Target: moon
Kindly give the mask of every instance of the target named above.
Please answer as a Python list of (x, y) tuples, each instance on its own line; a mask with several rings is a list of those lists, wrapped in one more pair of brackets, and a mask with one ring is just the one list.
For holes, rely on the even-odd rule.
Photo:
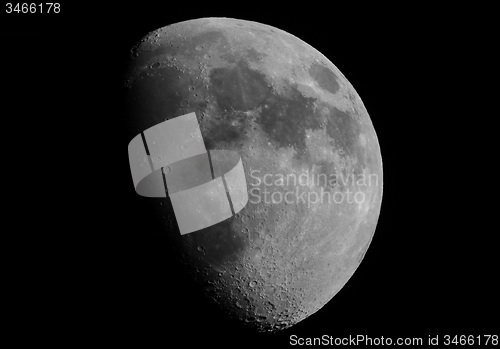
[(210, 297), (230, 316), (260, 331), (275, 331), (290, 327), (319, 310), (337, 294), (353, 274), (363, 258), (374, 235), (381, 207), (383, 175), (380, 148), (372, 122), (358, 94), (338, 68), (317, 50), (293, 35), (265, 24), (228, 18), (203, 18), (170, 25), (147, 34), (131, 51), (130, 64), (125, 78), (127, 112), (126, 121), (133, 136), (160, 123), (184, 114), (195, 113), (207, 149), (235, 151), (241, 156), (248, 190), (248, 202), (244, 209), (222, 222), (186, 235), (180, 235), (170, 200), (166, 198), (150, 198), (148, 202), (156, 208), (150, 212), (162, 220), (162, 227), (172, 238), (179, 253), (179, 260), (192, 271), (192, 275)]

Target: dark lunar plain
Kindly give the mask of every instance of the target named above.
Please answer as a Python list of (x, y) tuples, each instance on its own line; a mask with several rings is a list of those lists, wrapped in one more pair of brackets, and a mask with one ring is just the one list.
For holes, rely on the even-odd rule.
[[(488, 228), (477, 190), (463, 176), (473, 159), (472, 150), (460, 143), (466, 139), (465, 121), (474, 118), (451, 102), (466, 85), (460, 53), (474, 48), (459, 18), (435, 9), (393, 8), (332, 7), (266, 8), (261, 5), (197, 7), (188, 4), (175, 10), (167, 5), (140, 4), (117, 7), (85, 4), (67, 4), (61, 16), (7, 16), (2, 12), (3, 119), (4, 149), (16, 150), (5, 153), (3, 172), (8, 193), (14, 193), (7, 216), (15, 222), (6, 232), (7, 270), (4, 285), (8, 290), (10, 328), (19, 342), (76, 344), (80, 343), (178, 347), (174, 341), (190, 346), (212, 345), (222, 347), (288, 347), (290, 334), (302, 337), (365, 335), (376, 337), (422, 337), (426, 342), (428, 335), (498, 334), (497, 253), (491, 239), (495, 229)], [(157, 221), (151, 219), (133, 190), (126, 147), (131, 139), (126, 121), (124, 78), (131, 47), (149, 32), (177, 22), (204, 17), (226, 17), (259, 22), (284, 30), (317, 49), (339, 69), (359, 94), (374, 126), (382, 154), (384, 183), (382, 206), (374, 237), (359, 267), (347, 283), (324, 307), (291, 328), (272, 334), (255, 332), (232, 320), (198, 290), (186, 271), (177, 262), (173, 249)]]

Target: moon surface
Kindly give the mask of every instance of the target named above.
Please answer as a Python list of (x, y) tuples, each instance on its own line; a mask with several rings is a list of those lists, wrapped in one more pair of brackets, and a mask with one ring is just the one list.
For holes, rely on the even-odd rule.
[(244, 209), (223, 222), (186, 235), (180, 235), (169, 199), (148, 198), (156, 208), (151, 213), (162, 219), (164, 230), (175, 240), (181, 262), (188, 266), (207, 294), (231, 316), (260, 331), (274, 331), (290, 327), (323, 307), (343, 287), (359, 265), (373, 237), (380, 211), (382, 196), (382, 161), (377, 137), (368, 113), (353, 87), (336, 67), (317, 50), (289, 33), (260, 23), (226, 18), (204, 18), (170, 25), (150, 33), (133, 48), (125, 84), (127, 88), (127, 118), (131, 136), (169, 119), (192, 112), (196, 114), (207, 149), (236, 151), (240, 155), (244, 166), (249, 200)]

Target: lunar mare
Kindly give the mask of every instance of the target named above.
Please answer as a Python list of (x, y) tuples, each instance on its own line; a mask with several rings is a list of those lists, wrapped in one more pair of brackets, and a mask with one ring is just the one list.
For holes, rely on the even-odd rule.
[[(358, 267), (372, 239), (380, 212), (383, 179), (381, 154), (376, 134), (370, 118), (359, 96), (343, 74), (321, 53), (295, 36), (273, 27), (253, 22), (223, 18), (204, 18), (170, 25), (150, 33), (133, 49), (126, 81), (128, 121), (133, 134), (180, 115), (195, 113), (207, 149), (237, 152), (241, 158), (248, 190), (248, 202), (242, 210), (223, 222), (177, 238), (181, 261), (191, 268), (194, 277), (203, 287), (208, 295), (231, 316), (261, 331), (272, 331), (290, 327), (320, 309), (342, 288)], [(158, 198), (159, 216), (173, 217), (172, 204)], [(174, 219), (167, 218), (164, 230), (173, 236), (179, 231)]]

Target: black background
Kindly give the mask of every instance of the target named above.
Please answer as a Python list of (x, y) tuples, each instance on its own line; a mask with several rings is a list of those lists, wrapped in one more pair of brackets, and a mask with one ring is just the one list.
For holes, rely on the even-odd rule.
[[(4, 151), (4, 182), (9, 195), (7, 216), (15, 223), (6, 227), (6, 287), (12, 295), (5, 302), (14, 309), (10, 321), (19, 341), (146, 345), (153, 343), (173, 348), (175, 340), (185, 345), (252, 346), (287, 347), (292, 333), (301, 337), (365, 335), (384, 337), (475, 334), (498, 334), (498, 263), (492, 238), (495, 230), (486, 225), (492, 217), (480, 195), (486, 189), (477, 182), (486, 178), (471, 178), (470, 167), (477, 167), (476, 155), (484, 145), (476, 141), (468, 125), (476, 116), (460, 105), (472, 94), (463, 92), (473, 83), (463, 64), (465, 55), (478, 46), (462, 11), (412, 7), (350, 7), (291, 4), (279, 9), (256, 3), (210, 4), (201, 7), (195, 3), (157, 4), (142, 2), (116, 6), (86, 3), (62, 4), (61, 15), (5, 14), (2, 8), (2, 130)], [(130, 183), (122, 92), (123, 75), (131, 46), (150, 31), (175, 22), (202, 17), (228, 17), (257, 21), (287, 31), (318, 49), (340, 69), (362, 98), (377, 132), (384, 164), (384, 192), (382, 208), (375, 236), (360, 267), (342, 290), (321, 310), (288, 330), (273, 335), (255, 333), (240, 327), (199, 295), (183, 271), (175, 266), (165, 239), (155, 223), (147, 220)]]

